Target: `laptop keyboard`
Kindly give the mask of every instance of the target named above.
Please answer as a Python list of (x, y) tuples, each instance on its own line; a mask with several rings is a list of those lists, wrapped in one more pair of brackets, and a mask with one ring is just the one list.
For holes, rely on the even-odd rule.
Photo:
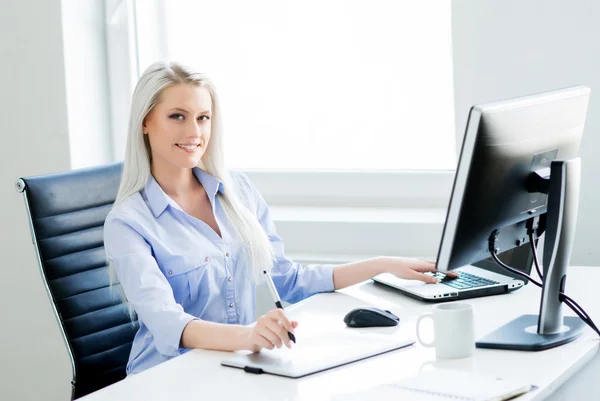
[(432, 276), (438, 278), (438, 282), (447, 285), (456, 289), (467, 289), (472, 288), (481, 287), (494, 284), (500, 284), (496, 281), (490, 280), (479, 276), (464, 272), (459, 272), (459, 277), (455, 278), (447, 276), (443, 273), (437, 272)]

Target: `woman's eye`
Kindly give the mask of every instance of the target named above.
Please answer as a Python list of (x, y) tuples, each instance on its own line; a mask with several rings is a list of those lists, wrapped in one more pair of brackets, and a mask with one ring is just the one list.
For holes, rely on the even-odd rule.
[(198, 117), (198, 120), (201, 121), (205, 121), (210, 119), (210, 117), (205, 115), (203, 116)]
[(180, 120), (184, 120), (184, 116), (182, 114), (176, 113), (169, 116), (172, 119)]

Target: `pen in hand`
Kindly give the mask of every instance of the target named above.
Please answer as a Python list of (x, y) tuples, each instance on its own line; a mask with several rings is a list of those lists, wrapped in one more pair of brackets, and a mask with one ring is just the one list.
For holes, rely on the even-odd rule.
[[(276, 307), (283, 310), (284, 309), (273, 281), (270, 275), (267, 270), (263, 270), (263, 271), (268, 288), (269, 286), (269, 291), (271, 294), (274, 300)], [(296, 343), (296, 339), (293, 333), (292, 333), (288, 331), (288, 335), (290, 340)]]

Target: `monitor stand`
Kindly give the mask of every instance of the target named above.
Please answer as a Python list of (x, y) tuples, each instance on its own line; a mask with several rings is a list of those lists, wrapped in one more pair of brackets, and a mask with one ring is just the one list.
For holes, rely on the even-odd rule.
[(523, 315), (490, 333), (475, 343), (478, 348), (537, 351), (556, 347), (575, 340), (581, 335), (585, 324), (579, 317), (563, 317), (562, 307), (559, 293), (565, 291), (566, 275), (575, 230), (579, 199), (581, 168), (580, 158), (551, 162), (548, 192), (548, 206), (546, 220), (546, 237), (544, 247), (543, 287), (539, 315)]

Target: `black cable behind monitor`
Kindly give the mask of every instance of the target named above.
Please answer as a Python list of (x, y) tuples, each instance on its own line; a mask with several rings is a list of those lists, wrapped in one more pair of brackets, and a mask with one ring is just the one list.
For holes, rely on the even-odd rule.
[[(542, 288), (542, 284), (527, 274), (519, 270), (507, 265), (500, 260), (497, 255), (500, 250), (495, 246), (499, 231), (495, 229), (489, 237), (489, 251), (496, 263), (503, 268), (511, 272), (527, 279), (538, 287)], [(578, 303), (561, 291), (559, 294), (559, 301), (563, 302), (587, 324), (591, 328), (600, 336), (600, 331), (590, 317)], [(537, 253), (537, 248), (534, 239), (534, 232), (538, 228), (534, 226), (534, 219), (529, 219), (527, 223), (528, 233), (533, 255), (534, 263), (541, 280), (543, 281), (543, 277)]]
[(525, 278), (537, 286), (541, 288), (542, 284), (527, 274), (515, 268), (509, 266), (504, 263), (498, 258), (497, 253), (499, 252), (499, 248), (496, 248), (496, 240), (498, 236), (499, 232), (498, 230), (494, 230), (489, 238), (489, 251), (492, 257), (497, 264), (507, 270), (513, 273)]

